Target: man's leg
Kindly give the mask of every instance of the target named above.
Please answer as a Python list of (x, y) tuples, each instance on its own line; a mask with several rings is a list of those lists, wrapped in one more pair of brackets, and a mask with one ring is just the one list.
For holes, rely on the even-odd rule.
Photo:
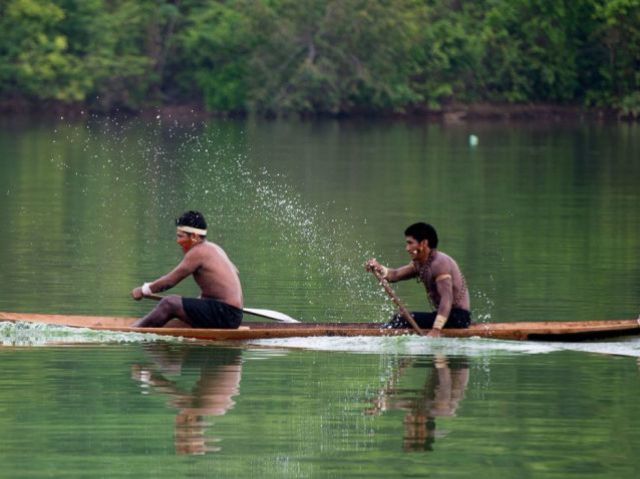
[(171, 295), (163, 298), (155, 308), (151, 312), (141, 319), (135, 322), (132, 326), (135, 327), (162, 327), (169, 321), (174, 318), (177, 318), (187, 323), (188, 323), (187, 317), (182, 305), (182, 300), (181, 296)]
[[(420, 328), (431, 329), (435, 320), (436, 314), (435, 312), (410, 312), (411, 315)], [(396, 313), (387, 324), (383, 325), (385, 329), (409, 329), (412, 327), (404, 318), (401, 313)]]
[[(447, 328), (468, 328), (471, 323), (470, 312), (455, 308), (451, 312), (449, 318), (444, 327)], [(420, 328), (425, 329), (432, 329), (438, 312), (411, 312), (412, 316)], [(412, 328), (399, 312), (392, 317), (392, 319), (384, 327), (388, 329), (407, 329)]]

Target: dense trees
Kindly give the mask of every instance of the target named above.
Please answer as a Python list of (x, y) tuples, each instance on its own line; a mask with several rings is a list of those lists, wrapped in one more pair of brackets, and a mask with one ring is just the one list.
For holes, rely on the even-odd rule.
[(257, 111), (267, 113), (292, 112), (315, 113), (386, 112), (438, 107), (455, 102), (584, 104), (617, 108), (624, 113), (640, 116), (640, 0), (151, 0), (0, 0), (0, 100), (6, 104), (15, 101), (37, 103), (45, 101), (87, 105), (94, 110), (135, 109), (169, 104), (198, 103), (213, 111), (230, 112)]

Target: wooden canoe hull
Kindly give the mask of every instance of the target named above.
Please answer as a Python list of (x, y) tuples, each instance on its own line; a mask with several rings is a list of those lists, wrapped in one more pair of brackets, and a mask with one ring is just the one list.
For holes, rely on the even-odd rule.
[[(238, 329), (152, 328), (135, 328), (130, 326), (137, 318), (18, 313), (0, 312), (0, 321), (25, 322), (121, 332), (149, 333), (211, 341), (242, 341), (259, 339), (328, 336), (392, 336), (410, 334), (415, 334), (412, 329), (381, 329), (379, 323), (293, 323), (287, 324), (277, 323), (247, 322)], [(489, 323), (476, 324), (466, 329), (444, 329), (442, 335), (446, 337), (461, 338), (477, 337), (508, 340), (576, 341), (614, 337), (630, 336), (640, 334), (640, 320), (607, 320), (605, 321)]]

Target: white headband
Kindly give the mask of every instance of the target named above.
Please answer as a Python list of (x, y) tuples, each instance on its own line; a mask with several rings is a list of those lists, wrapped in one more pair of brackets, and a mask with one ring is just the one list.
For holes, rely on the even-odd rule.
[(188, 226), (177, 226), (177, 230), (187, 233), (197, 234), (198, 235), (202, 236), (206, 236), (207, 232), (207, 230)]

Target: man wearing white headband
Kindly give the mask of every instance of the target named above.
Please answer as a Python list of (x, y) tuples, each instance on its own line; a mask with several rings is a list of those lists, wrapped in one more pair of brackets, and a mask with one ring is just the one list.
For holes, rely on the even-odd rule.
[(200, 298), (186, 298), (176, 295), (165, 296), (149, 314), (134, 323), (133, 327), (162, 327), (173, 318), (181, 321), (171, 325), (177, 327), (212, 328), (238, 328), (242, 320), (243, 296), (237, 269), (220, 246), (206, 240), (207, 230), (206, 221), (201, 213), (189, 210), (176, 220), (177, 234), (176, 240), (183, 250), (185, 256), (175, 269), (158, 279), (133, 289), (132, 297), (137, 300), (170, 289), (191, 274), (201, 290)]

